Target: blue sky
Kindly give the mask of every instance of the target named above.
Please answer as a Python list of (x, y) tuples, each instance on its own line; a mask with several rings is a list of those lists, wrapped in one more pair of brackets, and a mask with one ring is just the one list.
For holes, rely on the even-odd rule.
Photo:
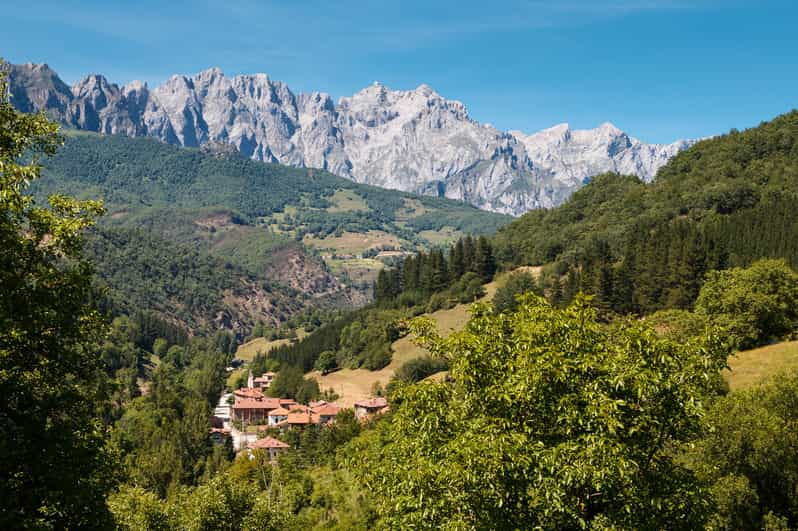
[(30, 1), (3, 5), (3, 30), (0, 34), (0, 55), (12, 62), (47, 62), (69, 83), (96, 71), (121, 84), (138, 78), (156, 85), (174, 73), (191, 74), (213, 65), (228, 74), (262, 72), (288, 83), (296, 91), (326, 90), (336, 98), (351, 94), (376, 80), (399, 90), (427, 83), (444, 96), (464, 102), (473, 118), (499, 127), (530, 132), (565, 121), (581, 129), (609, 121), (646, 142), (669, 142), (679, 138), (700, 137), (751, 126), (798, 106), (798, 1), (679, 0), (447, 1), (256, 0), (158, 1)]

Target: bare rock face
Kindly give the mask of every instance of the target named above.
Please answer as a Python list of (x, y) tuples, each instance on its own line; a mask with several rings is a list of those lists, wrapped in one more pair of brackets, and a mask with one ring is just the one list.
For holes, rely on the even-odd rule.
[(10, 101), (16, 108), (23, 112), (37, 112), (45, 109), (51, 118), (62, 121), (67, 117), (69, 107), (74, 98), (71, 90), (47, 64), (34, 64), (30, 63), (19, 65), (5, 63), (0, 66), (8, 74)]
[(682, 140), (669, 145), (645, 144), (607, 123), (591, 130), (572, 130), (566, 123), (529, 135), (516, 131), (505, 132), (472, 120), (461, 102), (445, 99), (425, 84), (409, 91), (395, 91), (376, 83), (335, 104), (327, 93), (294, 94), (288, 86), (263, 74), (243, 75), (227, 78), (217, 67), (189, 77), (176, 75), (154, 90), (137, 81), (121, 88), (99, 75), (90, 75), (70, 89), (47, 65), (8, 65), (12, 103), (25, 112), (44, 110), (53, 117), (76, 128), (110, 134), (154, 137), (167, 143), (196, 148), (211, 142), (232, 144), (243, 155), (258, 160), (295, 166), (321, 168), (364, 184), (460, 199), (484, 209), (516, 215), (532, 209), (558, 205), (593, 176), (606, 171), (634, 174), (649, 182), (670, 157), (692, 144)]

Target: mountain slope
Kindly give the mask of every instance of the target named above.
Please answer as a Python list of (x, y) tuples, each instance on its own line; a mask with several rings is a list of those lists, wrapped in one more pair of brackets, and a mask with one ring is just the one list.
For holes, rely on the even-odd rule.
[[(601, 176), (574, 194), (566, 203), (555, 209), (528, 213), (500, 230), (495, 240), (503, 259), (516, 264), (528, 263), (541, 264), (565, 255), (583, 252), (590, 244), (590, 239), (600, 239), (608, 242), (617, 256), (638, 227), (678, 220), (696, 222), (723, 221), (734, 215), (752, 215), (759, 207), (776, 202), (789, 201), (798, 196), (798, 111), (792, 111), (743, 132), (733, 131), (728, 134), (699, 142), (676, 156), (660, 169), (654, 182), (647, 185), (635, 177), (610, 174)], [(778, 224), (774, 222), (771, 233), (783, 224), (781, 219)], [(775, 220), (777, 213), (774, 209), (769, 215)]]
[(754, 128), (700, 142), (675, 157), (659, 171), (655, 182), (647, 185), (635, 177), (610, 174), (599, 176), (556, 209), (529, 213), (501, 230), (494, 238), (494, 246), (504, 265), (554, 263), (543, 282), (549, 296), (558, 303), (567, 302), (580, 290), (593, 294), (597, 307), (623, 314), (632, 313), (647, 315), (662, 309), (692, 309), (708, 272), (735, 267), (746, 267), (763, 258), (783, 259), (790, 267), (798, 266), (798, 145), (798, 111), (792, 111)]
[(38, 192), (66, 191), (80, 195), (101, 195), (112, 210), (119, 209), (112, 218), (121, 220), (134, 214), (146, 215), (153, 210), (168, 207), (173, 225), (181, 220), (172, 213), (187, 209), (196, 212), (203, 209), (207, 216), (216, 209), (226, 209), (236, 213), (235, 222), (243, 226), (260, 226), (271, 230), (270, 234), (288, 234), (298, 240), (304, 235), (322, 237), (337, 232), (351, 230), (380, 230), (422, 246), (431, 243), (418, 232), (449, 227), (455, 230), (475, 234), (489, 234), (508, 221), (508, 217), (483, 211), (457, 201), (421, 196), (357, 184), (327, 172), (252, 161), (235, 153), (176, 148), (149, 140), (81, 133), (68, 135), (65, 146), (54, 156), (47, 160), (43, 178), (36, 183)]
[(103, 295), (104, 305), (114, 314), (133, 315), (140, 311), (153, 312), (167, 321), (195, 334), (223, 329), (232, 331), (239, 337), (246, 337), (256, 323), (263, 322), (271, 326), (277, 326), (307, 306), (306, 299), (266, 278), (247, 271), (224, 259), (188, 245), (180, 245), (143, 230), (111, 228), (106, 227), (91, 232), (86, 239), (86, 253), (96, 268), (97, 285)]
[(631, 172), (649, 181), (659, 167), (691, 142), (680, 141), (669, 145), (644, 144), (608, 124), (593, 130), (572, 130), (564, 124), (529, 136), (519, 132), (504, 132), (472, 120), (461, 102), (445, 99), (425, 84), (408, 91), (393, 91), (377, 83), (335, 104), (327, 93), (294, 94), (287, 85), (261, 74), (225, 77), (219, 69), (210, 69), (189, 77), (175, 75), (154, 90), (139, 81), (120, 87), (97, 75), (88, 76), (72, 87), (67, 87), (47, 65), (8, 65), (13, 104), (25, 111), (44, 110), (57, 119), (75, 128), (102, 133), (153, 137), (165, 143), (193, 147), (218, 142), (231, 144), (249, 158), (294, 166), (324, 169), (355, 181), (383, 187), (459, 199), (488, 210), (516, 215), (535, 208), (556, 206), (594, 175), (607, 171)]
[[(246, 281), (220, 287), (222, 293), (236, 288), (249, 294), (243, 299), (230, 299), (247, 308), (239, 318), (218, 318), (203, 310), (199, 323), (249, 328), (262, 312), (264, 321), (283, 320), (299, 309), (312, 305), (359, 306), (369, 300), (372, 283), (384, 262), (413, 251), (446, 242), (465, 233), (489, 234), (511, 219), (451, 200), (419, 196), (357, 184), (324, 171), (300, 169), (253, 161), (229, 150), (177, 148), (148, 139), (70, 132), (62, 149), (44, 162), (43, 177), (34, 183), (32, 191), (42, 199), (54, 192), (103, 199), (110, 213), (101, 222), (102, 231), (122, 231), (128, 239), (131, 230), (174, 244), (183, 255), (186, 248), (200, 253), (217, 275), (225, 275), (225, 268), (235, 268), (229, 273)], [(150, 270), (155, 277), (165, 277), (158, 264), (132, 262), (128, 273), (107, 282), (116, 289), (119, 300), (146, 300), (135, 293), (136, 285), (142, 284), (138, 271)], [(99, 273), (106, 274), (107, 260), (116, 260), (113, 271), (124, 269), (123, 252), (100, 252)], [(251, 302), (265, 298), (248, 288), (253, 285), (268, 288), (276, 301), (267, 305)], [(187, 314), (178, 315), (187, 304), (177, 301), (171, 314), (186, 324), (192, 320)], [(158, 302), (158, 311), (168, 310), (168, 298)], [(289, 305), (282, 304), (288, 296), (294, 299)], [(158, 278), (158, 282), (172, 282), (167, 278)], [(131, 239), (127, 245), (139, 244)]]

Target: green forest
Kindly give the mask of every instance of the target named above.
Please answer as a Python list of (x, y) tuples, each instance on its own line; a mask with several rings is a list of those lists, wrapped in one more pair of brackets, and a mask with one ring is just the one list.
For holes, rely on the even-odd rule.
[[(798, 331), (795, 195), (798, 190), (798, 111), (751, 129), (703, 141), (670, 160), (651, 185), (629, 176), (599, 175), (559, 208), (532, 212), (489, 235), (507, 220), (441, 199), (411, 198), (428, 211), (412, 218), (402, 195), (353, 184), (318, 171), (288, 169), (231, 156), (170, 148), (151, 141), (69, 134), (65, 139), (45, 116), (21, 114), (10, 105), (0, 77), (0, 390), (0, 479), (0, 527), (7, 529), (458, 529), (630, 529), (785, 530), (798, 528), (798, 374), (785, 371), (744, 390), (731, 391), (722, 375), (736, 351), (796, 338)], [(391, 342), (409, 333), (428, 354), (401, 367), (383, 393), (391, 404), (388, 413), (362, 421), (345, 409), (331, 425), (288, 430), (284, 438), (290, 448), (274, 464), (261, 452), (235, 457), (230, 443), (214, 444), (209, 436), (213, 409), (223, 391), (238, 341), (253, 330), (275, 329), (308, 310), (295, 292), (268, 279), (255, 258), (261, 247), (252, 243), (243, 254), (216, 251), (192, 225), (223, 212), (235, 226), (257, 228), (266, 250), (297, 237), (264, 230), (267, 219), (282, 212), (316, 236), (344, 226), (363, 230), (374, 225), (398, 235), (449, 226), (467, 234), (446, 246), (429, 245), (378, 275), (374, 304), (349, 313), (305, 313), (315, 329), (303, 339), (254, 358), (255, 371), (276, 370), (275, 392), (307, 403), (322, 391), (303, 373), (351, 368), (380, 369), (391, 360)], [(425, 313), (481, 299), (485, 283), (504, 275), (493, 300), (475, 303), (466, 327), (443, 338)], [(246, 331), (234, 330), (230, 299), (243, 292), (262, 294), (273, 322), (240, 317)], [(352, 190), (369, 206), (328, 218), (319, 214), (339, 189)], [(518, 267), (535, 265), (541, 273), (510, 273)], [(445, 378), (425, 379), (445, 368)]]
[(348, 224), (378, 227), (394, 225), (393, 230), (403, 230), (396, 224), (398, 211), (406, 209), (405, 199), (417, 201), (426, 213), (407, 217), (406, 228), (414, 231), (433, 230), (448, 226), (467, 233), (490, 233), (506, 222), (508, 217), (483, 211), (461, 202), (440, 198), (414, 195), (355, 183), (321, 170), (294, 168), (277, 164), (256, 162), (235, 153), (210, 153), (197, 149), (181, 149), (144, 138), (129, 138), (115, 135), (103, 136), (81, 132), (67, 132), (65, 145), (48, 159), (41, 178), (31, 190), (41, 194), (64, 192), (80, 197), (103, 197), (108, 210), (120, 208), (140, 210), (149, 207), (198, 210), (207, 208), (228, 209), (236, 213), (241, 223), (253, 223), (257, 220), (284, 211), (290, 206), (297, 207), (298, 223), (314, 226), (314, 216), (330, 206), (330, 199), (338, 190), (350, 190), (363, 199), (369, 209), (333, 215), (326, 211), (323, 219), (334, 227), (330, 230), (346, 229)]
[(580, 289), (595, 295), (601, 305), (616, 312), (645, 314), (668, 308), (691, 309), (705, 274), (712, 270), (746, 266), (763, 257), (784, 259), (792, 268), (798, 266), (798, 214), (793, 207), (798, 196), (798, 112), (793, 111), (745, 132), (736, 132), (700, 142), (672, 159), (657, 175), (655, 182), (648, 185), (633, 177), (609, 174), (598, 176), (559, 208), (531, 212), (500, 230), (495, 238), (496, 254), (504, 264), (547, 264), (552, 272), (551, 281), (573, 295)]

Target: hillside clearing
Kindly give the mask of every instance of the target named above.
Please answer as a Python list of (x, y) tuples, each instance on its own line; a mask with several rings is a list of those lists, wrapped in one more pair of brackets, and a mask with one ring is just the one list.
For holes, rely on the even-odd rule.
[(382, 246), (388, 246), (398, 248), (402, 247), (403, 242), (399, 240), (396, 236), (380, 230), (370, 230), (364, 233), (358, 233), (345, 231), (339, 236), (329, 236), (322, 238), (306, 235), (303, 241), (305, 244), (320, 250), (328, 250), (340, 254), (359, 254), (369, 249)]
[[(364, 369), (343, 369), (323, 376), (317, 371), (311, 372), (308, 376), (316, 378), (322, 390), (331, 389), (341, 397), (336, 402), (346, 407), (351, 407), (355, 401), (370, 397), (372, 389), (375, 383), (379, 382), (384, 388), (387, 384), (397, 369), (406, 362), (425, 354), (425, 350), (414, 344), (412, 336), (405, 336), (392, 344), (393, 353), (391, 363), (379, 371), (371, 371)], [(463, 329), (470, 316), (469, 309), (471, 304), (460, 304), (450, 309), (441, 310), (425, 315), (435, 321), (438, 331), (444, 336)], [(486, 295), (480, 300), (489, 301), (494, 297), (500, 278), (484, 285)]]
[(331, 213), (352, 212), (368, 212), (370, 209), (363, 198), (351, 190), (337, 190), (329, 200), (333, 204), (326, 210)]
[(798, 369), (798, 341), (792, 341), (767, 346), (751, 350), (739, 352), (729, 358), (730, 370), (725, 370), (723, 374), (729, 385), (731, 391), (743, 390), (762, 382), (762, 381), (783, 371)]
[[(236, 352), (235, 357), (247, 362), (251, 362), (258, 352), (267, 353), (275, 348), (289, 344), (294, 340), (286, 339), (268, 340), (262, 337), (258, 337), (239, 346)], [(306, 335), (305, 329), (299, 329), (296, 332), (298, 340)]]
[(452, 227), (445, 226), (438, 230), (425, 230), (419, 232), (419, 236), (434, 245), (444, 245), (453, 243), (458, 239), (464, 236), (463, 232), (458, 231)]

